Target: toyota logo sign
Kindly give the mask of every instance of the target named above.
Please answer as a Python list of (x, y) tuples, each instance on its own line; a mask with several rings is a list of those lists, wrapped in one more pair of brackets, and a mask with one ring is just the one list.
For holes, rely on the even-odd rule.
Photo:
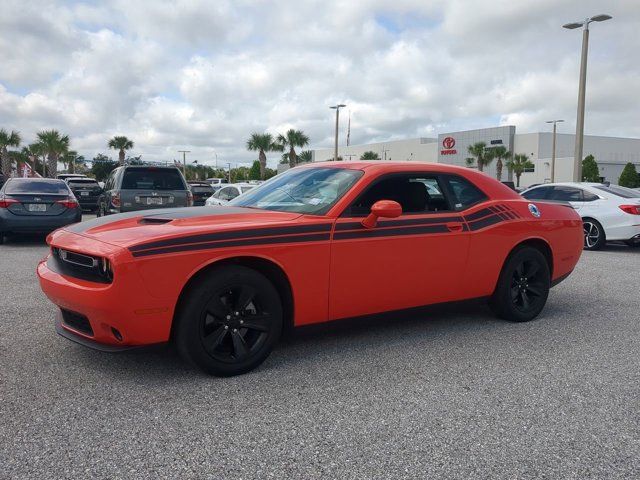
[(442, 143), (444, 148), (447, 149), (451, 149), (455, 146), (455, 142), (456, 143), (454, 138), (449, 136), (450, 137), (445, 137)]

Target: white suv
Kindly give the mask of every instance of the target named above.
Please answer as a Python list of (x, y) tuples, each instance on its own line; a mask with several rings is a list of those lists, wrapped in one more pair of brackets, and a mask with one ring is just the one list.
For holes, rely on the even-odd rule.
[(640, 246), (640, 192), (627, 188), (614, 185), (608, 185), (597, 183), (580, 183), (568, 182), (538, 185), (524, 191), (520, 194), (528, 200), (553, 201), (568, 202), (583, 217), (584, 229), (584, 248), (588, 250), (596, 250), (602, 248), (607, 241), (622, 241), (631, 246)]

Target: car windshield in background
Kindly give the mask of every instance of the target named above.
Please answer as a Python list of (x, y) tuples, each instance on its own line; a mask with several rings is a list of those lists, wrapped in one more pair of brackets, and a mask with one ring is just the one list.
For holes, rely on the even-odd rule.
[(362, 175), (363, 171), (338, 168), (302, 168), (290, 170), (273, 178), (259, 186), (229, 202), (230, 205), (258, 208), (268, 210), (282, 211), (321, 215), (326, 213), (354, 184)]
[(5, 193), (8, 194), (41, 194), (64, 195), (69, 194), (69, 189), (63, 180), (40, 180), (18, 179), (13, 179), (6, 184)]
[(174, 169), (144, 168), (142, 169), (129, 169), (125, 170), (121, 188), (127, 190), (185, 190), (186, 187), (178, 170)]
[(624, 198), (640, 198), (640, 192), (624, 187), (611, 185), (609, 186), (595, 186), (595, 188), (608, 193)]

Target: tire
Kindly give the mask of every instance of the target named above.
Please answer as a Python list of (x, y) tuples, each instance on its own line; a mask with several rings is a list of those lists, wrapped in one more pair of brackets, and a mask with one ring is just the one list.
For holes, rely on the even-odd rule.
[(600, 250), (606, 243), (606, 234), (601, 224), (596, 220), (592, 218), (584, 218), (583, 221), (584, 243), (584, 250)]
[(538, 249), (532, 247), (524, 246), (517, 249), (510, 255), (502, 269), (495, 291), (490, 301), (490, 306), (497, 316), (506, 320), (517, 322), (524, 322), (532, 320), (541, 312), (545, 305), (548, 297), (550, 286), (550, 273), (546, 258)]
[(635, 240), (629, 240), (625, 241), (625, 244), (632, 248), (636, 248), (640, 247), (640, 242)]
[(183, 358), (210, 374), (218, 376), (230, 376), (242, 374), (256, 368), (268, 357), (281, 334), (283, 323), (283, 311), (280, 297), (275, 287), (266, 277), (252, 269), (240, 266), (225, 266), (206, 273), (191, 286), (181, 302), (176, 320), (175, 341), (177, 348)]
[(5, 234), (2, 232), (0, 232), (0, 245), (3, 245), (5, 242)]

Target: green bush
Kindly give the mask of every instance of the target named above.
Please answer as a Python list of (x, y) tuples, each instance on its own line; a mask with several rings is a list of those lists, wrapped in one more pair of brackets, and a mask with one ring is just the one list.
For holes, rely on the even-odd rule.
[(598, 166), (596, 161), (593, 155), (589, 155), (585, 157), (582, 163), (582, 181), (589, 182), (600, 182), (601, 179)]
[(620, 186), (631, 188), (636, 188), (640, 187), (640, 176), (639, 176), (635, 166), (633, 163), (629, 162), (625, 166), (621, 175), (618, 182)]

